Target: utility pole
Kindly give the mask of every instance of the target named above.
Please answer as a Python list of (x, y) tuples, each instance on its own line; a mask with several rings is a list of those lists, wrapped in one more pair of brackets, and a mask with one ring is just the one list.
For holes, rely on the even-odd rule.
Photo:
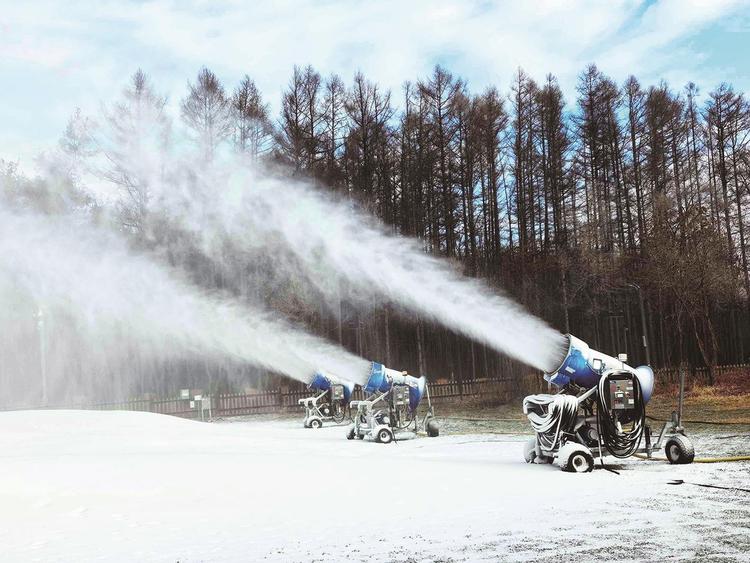
[(47, 407), (47, 381), (46, 350), (46, 340), (44, 316), (43, 310), (39, 306), (37, 314), (37, 322), (39, 337), (40, 363), (42, 406)]
[(636, 283), (628, 283), (627, 285), (635, 289), (638, 293), (642, 330), (642, 339), (644, 351), (645, 352), (646, 364), (650, 366), (651, 362), (649, 347), (648, 348), (647, 328), (644, 303), (642, 289)]

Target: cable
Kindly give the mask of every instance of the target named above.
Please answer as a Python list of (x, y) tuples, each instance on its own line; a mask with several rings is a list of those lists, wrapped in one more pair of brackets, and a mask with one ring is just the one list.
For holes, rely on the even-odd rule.
[[(645, 426), (645, 406), (639, 381), (637, 377), (627, 372), (618, 372), (601, 377), (598, 384), (597, 403), (597, 430), (606, 448), (612, 456), (619, 458), (625, 458), (633, 455), (640, 445)], [(607, 386), (611, 378), (616, 379), (629, 379), (633, 385), (635, 416), (632, 422), (632, 428), (628, 431), (623, 429), (617, 414), (613, 413), (608, 401)]]
[[(737, 456), (730, 456), (710, 458), (697, 458), (693, 459), (692, 463), (720, 463), (727, 462), (750, 461), (750, 455), (741, 455)], [(644, 460), (651, 461), (668, 461), (668, 459), (663, 457), (651, 457), (641, 454), (634, 454), (634, 457)]]
[(708, 484), (688, 482), (680, 479), (676, 479), (667, 482), (668, 485), (674, 485), (689, 484), (701, 487), (708, 488), (733, 491), (738, 491), (743, 492), (750, 493), (750, 489), (748, 489), (737, 487), (731, 487)]

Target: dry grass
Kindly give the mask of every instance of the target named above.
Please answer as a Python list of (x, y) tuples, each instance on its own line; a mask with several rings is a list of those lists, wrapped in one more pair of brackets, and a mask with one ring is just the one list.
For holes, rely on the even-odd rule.
[[(717, 372), (715, 385), (711, 386), (701, 383), (688, 383), (683, 411), (683, 420), (688, 421), (704, 421), (712, 423), (727, 423), (750, 424), (750, 370), (739, 368)], [(526, 421), (521, 408), (523, 394), (517, 398), (513, 398), (507, 392), (477, 397), (466, 397), (461, 400), (435, 400), (435, 406), (439, 417), (465, 417), (509, 421)], [(657, 382), (655, 393), (647, 407), (647, 414), (652, 417), (666, 419), (678, 408), (678, 384), (663, 382)], [(522, 382), (521, 388), (524, 394), (539, 392), (547, 392), (546, 385), (531, 378)]]
[[(725, 422), (750, 424), (750, 372), (746, 369), (737, 369), (720, 373), (716, 378), (715, 385), (711, 386), (701, 383), (688, 385), (685, 395), (685, 401), (683, 409), (683, 416), (686, 421), (693, 420), (712, 422)], [(668, 417), (671, 412), (677, 409), (678, 395), (678, 388), (676, 384), (664, 386), (656, 392), (649, 405), (649, 414), (662, 418)]]

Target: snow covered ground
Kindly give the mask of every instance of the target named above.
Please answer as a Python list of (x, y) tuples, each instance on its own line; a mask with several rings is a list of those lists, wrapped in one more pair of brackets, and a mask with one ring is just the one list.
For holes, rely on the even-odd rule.
[[(246, 420), (207, 424), (147, 413), (64, 411), (0, 412), (0, 559), (4, 561), (334, 561), (621, 560), (750, 560), (750, 493), (700, 487), (689, 482), (750, 489), (750, 462), (680, 466), (634, 460), (620, 465), (620, 475), (599, 469), (590, 474), (565, 474), (555, 466), (527, 465), (522, 461), (523, 436), (472, 433), (472, 425), (466, 422), (460, 433), (385, 445), (344, 439), (344, 428), (303, 429), (300, 420)], [(721, 428), (694, 432), (699, 456), (750, 450), (749, 428)], [(676, 487), (666, 483), (679, 478), (687, 483)]]

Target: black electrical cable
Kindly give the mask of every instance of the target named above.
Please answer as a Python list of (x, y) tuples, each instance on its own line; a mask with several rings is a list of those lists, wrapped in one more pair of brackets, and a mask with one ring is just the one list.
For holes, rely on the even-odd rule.
[(701, 487), (708, 488), (733, 491), (738, 491), (748, 493), (750, 493), (750, 489), (747, 489), (738, 487), (718, 486), (720, 485), (706, 484), (689, 482), (679, 479), (667, 481), (667, 485), (674, 485), (689, 484)]
[[(634, 454), (639, 447), (645, 427), (645, 405), (639, 381), (636, 376), (626, 372), (617, 372), (601, 377), (598, 384), (597, 403), (597, 430), (606, 448), (612, 456), (619, 458), (625, 458)], [(630, 379), (633, 385), (635, 417), (632, 421), (632, 426), (630, 430), (624, 430), (616, 414), (612, 412), (611, 406), (608, 401), (609, 395), (607, 386), (611, 379)]]

